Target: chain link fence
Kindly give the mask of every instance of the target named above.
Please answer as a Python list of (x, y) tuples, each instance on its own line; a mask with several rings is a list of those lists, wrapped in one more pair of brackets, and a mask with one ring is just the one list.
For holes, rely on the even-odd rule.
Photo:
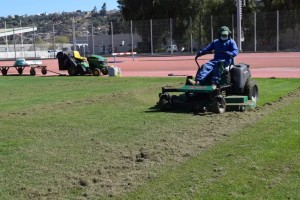
[[(153, 20), (103, 23), (98, 23), (94, 26), (91, 18), (90, 23), (86, 22), (69, 20), (69, 22), (62, 24), (50, 22), (45, 26), (37, 26), (37, 31), (30, 31), (26, 33), (4, 36), (0, 31), (0, 58), (27, 57), (55, 57), (57, 51), (63, 50), (74, 49), (78, 50), (83, 54), (90, 54), (109, 55), (120, 52), (136, 52), (139, 54), (149, 54), (153, 55), (164, 54), (191, 54), (218, 37), (218, 28), (224, 25), (228, 26), (232, 31), (232, 38), (237, 39), (236, 23), (236, 15), (229, 15), (225, 16), (202, 16), (196, 20), (191, 18), (183, 19), (169, 19)], [(300, 12), (296, 10), (292, 11), (282, 11), (261, 13), (243, 14), (242, 21), (241, 50), (245, 52), (286, 51), (300, 51)], [(0, 22), (0, 28), (10, 32), (17, 27), (35, 27), (27, 23), (21, 23), (13, 27), (6, 27), (5, 22)], [(65, 42), (66, 37), (69, 42)]]

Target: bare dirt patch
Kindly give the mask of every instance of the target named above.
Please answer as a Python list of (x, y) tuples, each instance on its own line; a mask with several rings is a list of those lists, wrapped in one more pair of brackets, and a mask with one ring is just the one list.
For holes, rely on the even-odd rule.
[[(66, 174), (66, 179), (61, 182), (61, 186), (66, 189), (76, 190), (80, 191), (79, 197), (85, 199), (95, 199), (101, 197), (105, 198), (114, 197), (132, 191), (142, 185), (145, 181), (153, 179), (157, 176), (157, 171), (163, 167), (170, 166), (175, 166), (179, 163), (186, 161), (190, 158), (199, 154), (206, 149), (218, 144), (218, 142), (224, 140), (242, 129), (253, 125), (264, 117), (277, 110), (295, 101), (300, 99), (300, 88), (296, 91), (291, 93), (275, 102), (268, 103), (252, 111), (243, 112), (229, 112), (222, 114), (196, 115), (187, 113), (189, 119), (191, 124), (197, 123), (198, 126), (185, 127), (177, 126), (175, 130), (170, 130), (166, 127), (160, 131), (170, 131), (168, 137), (162, 138), (153, 142), (145, 141), (141, 138), (133, 144), (118, 146), (106, 144), (92, 138), (90, 142), (90, 151), (94, 151), (98, 154), (103, 154), (106, 159), (101, 162), (90, 163), (86, 168), (81, 170), (75, 174), (74, 173)], [(219, 172), (217, 168), (215, 173)]]

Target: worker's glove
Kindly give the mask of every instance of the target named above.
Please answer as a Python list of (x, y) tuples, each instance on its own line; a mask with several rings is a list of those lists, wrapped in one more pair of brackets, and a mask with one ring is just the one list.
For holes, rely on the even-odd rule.
[(233, 56), (232, 52), (228, 51), (226, 51), (225, 54), (231, 57)]

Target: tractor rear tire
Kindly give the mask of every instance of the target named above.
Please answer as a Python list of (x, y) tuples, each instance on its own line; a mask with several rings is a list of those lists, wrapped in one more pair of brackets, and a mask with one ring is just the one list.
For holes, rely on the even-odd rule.
[(79, 64), (78, 64), (76, 68), (77, 72), (77, 74), (81, 75), (79, 76), (84, 76), (85, 74), (85, 70), (83, 65)]
[(244, 93), (247, 97), (248, 95), (248, 100), (250, 100), (254, 102), (257, 102), (258, 100), (258, 87), (256, 81), (249, 79), (248, 79), (245, 86)]
[(78, 75), (78, 73), (76, 67), (72, 66), (70, 66), (68, 70), (69, 77), (70, 76), (74, 76)]
[(212, 105), (212, 112), (216, 113), (217, 114), (221, 114), (225, 112), (226, 110), (226, 102), (224, 97), (222, 96), (217, 96), (213, 98)]

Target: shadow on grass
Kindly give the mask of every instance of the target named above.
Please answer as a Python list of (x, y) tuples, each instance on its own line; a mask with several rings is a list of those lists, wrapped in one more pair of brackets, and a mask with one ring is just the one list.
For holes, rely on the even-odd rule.
[(164, 113), (168, 113), (185, 114), (191, 114), (199, 116), (199, 115), (202, 116), (212, 115), (213, 113), (203, 109), (203, 107), (201, 107), (198, 105), (186, 103), (179, 104), (173, 105), (172, 106), (170, 109), (164, 110), (161, 109), (158, 103), (157, 104), (147, 109), (149, 110), (145, 111), (147, 113), (155, 113), (159, 112)]

